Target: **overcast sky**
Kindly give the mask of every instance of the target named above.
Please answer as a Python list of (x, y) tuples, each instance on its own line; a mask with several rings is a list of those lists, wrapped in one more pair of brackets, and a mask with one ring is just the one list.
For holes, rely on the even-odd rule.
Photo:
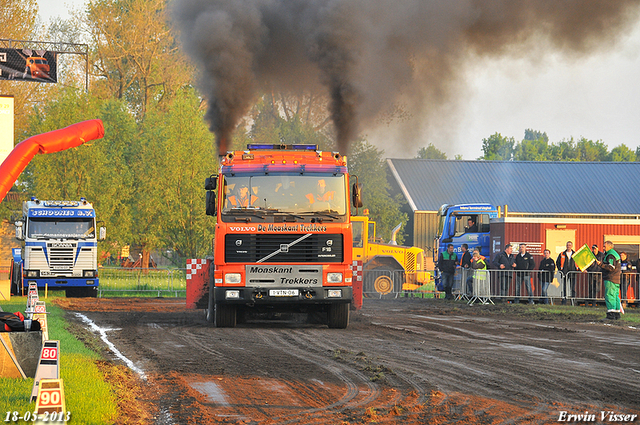
[[(557, 55), (536, 66), (525, 60), (501, 59), (478, 64), (467, 73), (468, 92), (465, 98), (458, 100), (458, 107), (449, 113), (453, 118), (440, 132), (431, 132), (429, 137), (417, 131), (404, 149), (390, 147), (389, 138), (398, 139), (398, 134), (385, 127), (377, 131), (365, 131), (374, 143), (385, 150), (387, 157), (414, 157), (419, 147), (432, 143), (451, 157), (460, 153), (464, 159), (474, 159), (482, 155), (482, 139), (496, 132), (508, 137), (513, 137), (518, 141), (522, 139), (526, 128), (546, 132), (553, 143), (572, 137), (601, 140), (611, 148), (624, 143), (634, 151), (640, 144), (640, 24), (610, 52), (575, 60)], [(53, 15), (67, 19), (69, 7), (78, 8), (85, 0), (38, 0), (41, 17), (46, 24)], [(414, 117), (409, 124), (419, 128), (419, 119)]]

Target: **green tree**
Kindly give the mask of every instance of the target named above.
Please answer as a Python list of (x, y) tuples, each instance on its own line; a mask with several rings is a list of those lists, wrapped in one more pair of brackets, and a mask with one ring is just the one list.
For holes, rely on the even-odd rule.
[(172, 31), (166, 20), (167, 0), (98, 0), (87, 3), (86, 13), (82, 19), (92, 45), (91, 62), (97, 78), (92, 89), (106, 97), (112, 97), (125, 100), (138, 119), (143, 119), (148, 108), (155, 103), (169, 102), (171, 97), (182, 87), (189, 85), (192, 77), (193, 69), (180, 51)]
[(272, 95), (266, 95), (255, 106), (254, 111), (253, 124), (248, 136), (251, 140), (257, 143), (263, 143), (278, 144), (282, 143), (289, 144), (317, 144), (321, 150), (330, 150), (333, 145), (332, 141), (322, 132), (317, 130), (315, 126), (309, 121), (304, 119), (304, 113), (290, 111), (288, 114), (284, 115), (279, 112), (283, 107), (279, 103), (271, 101)]
[(601, 140), (595, 141), (589, 140), (583, 137), (576, 143), (577, 160), (582, 161), (606, 161), (608, 156), (608, 151), (607, 147)]
[(541, 138), (533, 140), (524, 138), (524, 140), (516, 145), (514, 149), (513, 159), (519, 161), (546, 161), (549, 157), (549, 146), (543, 137)]
[(447, 154), (435, 147), (431, 142), (427, 147), (421, 147), (418, 151), (416, 158), (419, 159), (442, 159), (447, 160)]
[(610, 151), (609, 158), (607, 158), (611, 161), (620, 162), (632, 162), (636, 160), (636, 153), (634, 152), (628, 147), (624, 144), (621, 144)]
[(140, 142), (136, 149), (133, 166), (136, 170), (135, 191), (137, 195), (133, 205), (135, 242), (143, 248), (143, 264), (147, 263), (149, 252), (158, 247), (172, 248), (177, 254), (183, 266), (185, 258), (199, 258), (211, 252), (211, 241), (215, 224), (205, 214), (205, 202), (204, 179), (218, 170), (212, 135), (207, 128), (203, 118), (203, 111), (198, 107), (200, 100), (192, 89), (186, 89), (178, 93), (167, 108), (150, 108), (143, 124)]
[(36, 155), (23, 175), (30, 192), (41, 199), (78, 200), (81, 196), (93, 203), (99, 220), (103, 220), (108, 230), (108, 237), (101, 249), (113, 253), (119, 248), (118, 241), (130, 239), (131, 229), (131, 215), (132, 171), (127, 162), (131, 147), (129, 141), (135, 139), (137, 131), (135, 121), (122, 102), (111, 100), (103, 102), (91, 96), (69, 89), (60, 93), (59, 98), (51, 99), (44, 107), (36, 109), (30, 120), (30, 131), (35, 134), (56, 130), (88, 119), (101, 118), (105, 129), (105, 137), (86, 143), (78, 147), (55, 153), (44, 155)]
[(499, 133), (496, 132), (488, 138), (484, 139), (482, 148), (484, 155), (478, 159), (487, 160), (513, 160), (515, 141), (513, 137), (509, 138), (503, 136)]
[(552, 144), (550, 148), (551, 148), (550, 156), (549, 160), (556, 161), (574, 161), (578, 160), (578, 153), (576, 149), (576, 144), (573, 138), (568, 140), (564, 140), (564, 139), (557, 144)]
[(524, 140), (533, 141), (539, 140), (543, 140), (545, 143), (549, 143), (549, 139), (546, 133), (547, 132), (542, 132), (535, 130), (529, 129), (525, 129), (525, 131)]
[[(404, 239), (402, 231), (408, 220), (407, 215), (401, 211), (402, 203), (402, 197), (399, 193), (395, 196), (390, 196), (390, 186), (387, 179), (387, 167), (384, 158), (384, 152), (378, 149), (366, 141), (360, 140), (352, 144), (348, 163), (352, 178), (351, 183), (355, 182), (354, 176), (358, 177), (359, 183), (363, 185), (363, 208), (369, 209), (369, 217), (376, 222), (378, 235), (384, 237), (386, 241), (390, 238), (392, 229), (399, 224), (403, 226), (396, 239), (398, 243), (402, 243)], [(359, 213), (362, 214), (362, 208)]]
[[(297, 143), (316, 144), (323, 150), (334, 150), (335, 143), (328, 132), (330, 120), (325, 109), (320, 111), (321, 97), (308, 94), (292, 95), (288, 96), (280, 92), (271, 92), (262, 96), (255, 105), (252, 112), (252, 126), (247, 136), (254, 142), (276, 144), (280, 143), (293, 144)], [(244, 150), (244, 146), (233, 146)], [(239, 140), (245, 141), (240, 136)]]
[(530, 129), (525, 130), (524, 138), (521, 142), (516, 144), (514, 148), (513, 159), (520, 161), (543, 161), (548, 160), (550, 152), (549, 141), (546, 132), (542, 132)]

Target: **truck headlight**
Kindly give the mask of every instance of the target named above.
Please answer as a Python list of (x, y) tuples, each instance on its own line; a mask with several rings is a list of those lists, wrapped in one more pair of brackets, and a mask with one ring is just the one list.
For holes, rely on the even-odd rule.
[(327, 282), (330, 283), (338, 283), (342, 282), (343, 277), (342, 273), (328, 273), (327, 276)]
[(225, 283), (230, 284), (237, 284), (241, 283), (241, 274), (239, 273), (229, 273), (225, 274)]
[(95, 277), (95, 271), (91, 270), (84, 270), (83, 272), (83, 276), (86, 277)]
[(37, 278), (39, 274), (39, 271), (37, 270), (27, 270), (26, 272), (26, 276), (29, 278)]

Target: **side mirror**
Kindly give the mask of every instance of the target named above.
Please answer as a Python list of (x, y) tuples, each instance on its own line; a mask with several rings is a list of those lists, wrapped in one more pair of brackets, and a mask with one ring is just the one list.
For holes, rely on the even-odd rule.
[(18, 240), (24, 240), (23, 229), (23, 223), (22, 221), (19, 221), (15, 222), (16, 229), (15, 230), (15, 238)]
[(215, 190), (217, 186), (217, 177), (213, 176), (211, 176), (205, 179), (205, 190), (212, 191), (210, 190)]
[(362, 195), (362, 184), (356, 183), (354, 183), (352, 187), (352, 203), (355, 208), (360, 208), (363, 206)]
[(214, 192), (210, 190), (206, 192), (206, 215), (215, 216), (216, 214), (216, 199), (215, 192)]
[(100, 227), (99, 230), (99, 235), (98, 240), (105, 240), (106, 236), (106, 227)]

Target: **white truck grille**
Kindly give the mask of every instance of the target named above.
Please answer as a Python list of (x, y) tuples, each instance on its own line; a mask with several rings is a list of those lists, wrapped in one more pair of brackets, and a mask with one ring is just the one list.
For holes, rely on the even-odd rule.
[(75, 247), (49, 247), (49, 261), (50, 269), (53, 271), (72, 270), (74, 262)]

